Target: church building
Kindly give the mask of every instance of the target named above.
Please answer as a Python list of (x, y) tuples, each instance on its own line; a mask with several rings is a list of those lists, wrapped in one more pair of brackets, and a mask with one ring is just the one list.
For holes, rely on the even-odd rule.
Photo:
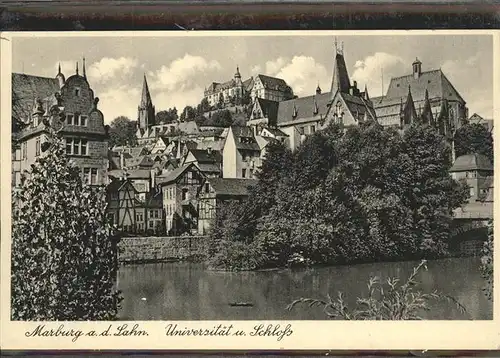
[(417, 58), (412, 64), (412, 73), (403, 76), (392, 78), (386, 94), (380, 97), (372, 98), (372, 100), (379, 123), (385, 126), (393, 126), (403, 128), (418, 119), (438, 127), (443, 134), (451, 134), (468, 120), (468, 111), (465, 101), (445, 75), (441, 69), (422, 71), (422, 62)]

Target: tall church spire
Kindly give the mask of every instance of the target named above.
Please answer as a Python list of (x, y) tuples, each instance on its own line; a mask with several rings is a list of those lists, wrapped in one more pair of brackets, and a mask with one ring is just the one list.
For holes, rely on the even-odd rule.
[(85, 57), (83, 57), (83, 66), (82, 64), (83, 69), (82, 67), (83, 72), (83, 76), (86, 80), (86, 70), (85, 61)]
[(143, 86), (142, 93), (139, 107), (138, 108), (138, 124), (139, 128), (145, 130), (149, 129), (153, 125), (155, 125), (155, 107), (153, 106), (145, 74), (144, 73)]
[(332, 98), (337, 91), (345, 93), (349, 92), (350, 84), (349, 75), (348, 77), (347, 67), (345, 63), (343, 52), (343, 45), (341, 49), (338, 49), (337, 43), (335, 41), (335, 54), (331, 87)]
[(76, 75), (79, 75), (79, 65), (77, 60), (76, 65)]
[(143, 86), (141, 100), (141, 106), (147, 106), (152, 104), (152, 102), (148, 86), (146, 76), (144, 73)]

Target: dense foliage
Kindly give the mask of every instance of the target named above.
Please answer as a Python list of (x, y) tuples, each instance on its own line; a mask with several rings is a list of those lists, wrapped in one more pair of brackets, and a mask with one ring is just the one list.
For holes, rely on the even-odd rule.
[(12, 233), (12, 320), (109, 320), (116, 317), (121, 295), (114, 288), (117, 271), (117, 240), (106, 217), (106, 200), (104, 188), (94, 189), (82, 183), (79, 169), (70, 162), (66, 155), (61, 139), (54, 139), (52, 144), (44, 154), (33, 165), (28, 175), (23, 175), (21, 187), (13, 190)]
[(131, 121), (128, 117), (123, 116), (119, 116), (112, 121), (110, 125), (109, 135), (110, 137), (109, 144), (111, 148), (116, 145), (120, 146), (131, 145), (136, 145), (137, 141), (136, 134), (137, 129), (137, 125), (135, 121)]
[[(259, 181), (243, 204), (221, 213), (220, 226), (210, 234), (214, 242), (222, 244), (224, 250), (208, 259), (211, 267), (234, 270), (298, 265), (364, 262), (379, 260), (430, 258), (446, 255), (453, 210), (468, 198), (467, 187), (453, 180), (447, 171), (451, 165), (451, 148), (433, 128), (426, 126), (413, 126), (403, 134), (373, 122), (348, 129), (345, 133), (338, 127), (332, 126), (311, 136), (293, 153), (279, 143), (269, 144), (259, 176)], [(233, 249), (260, 256), (258, 260), (247, 257), (245, 267), (234, 260)]]
[(160, 111), (156, 113), (155, 118), (157, 124), (162, 124), (173, 123), (177, 121), (179, 119), (176, 107), (172, 108), (168, 108), (170, 109)]
[(328, 295), (326, 300), (319, 299), (303, 298), (297, 299), (287, 306), (287, 310), (291, 310), (298, 305), (302, 304), (306, 304), (310, 307), (318, 306), (323, 308), (325, 315), (330, 319), (353, 320), (419, 320), (423, 319), (422, 314), (432, 308), (432, 301), (443, 300), (453, 302), (460, 313), (465, 314), (467, 309), (451, 296), (441, 294), (436, 291), (429, 293), (424, 293), (416, 289), (418, 285), (417, 274), (422, 268), (426, 268), (426, 263), (424, 259), (419, 265), (414, 268), (412, 273), (403, 284), (398, 277), (389, 277), (385, 282), (381, 282), (379, 277), (370, 278), (368, 285), (368, 295), (365, 297), (358, 297), (356, 301), (356, 308), (350, 308), (341, 292), (339, 292), (337, 297), (333, 298)]
[(492, 301), (493, 295), (493, 224), (490, 220), (488, 227), (488, 238), (484, 245), (482, 252), (481, 263), (481, 267), (480, 267), (483, 278), (486, 280), (486, 286), (484, 290), (487, 297)]
[(463, 155), (476, 153), (486, 155), (493, 163), (493, 142), (492, 133), (485, 126), (475, 123), (473, 124), (466, 124), (458, 129), (455, 135), (455, 153), (456, 157)]

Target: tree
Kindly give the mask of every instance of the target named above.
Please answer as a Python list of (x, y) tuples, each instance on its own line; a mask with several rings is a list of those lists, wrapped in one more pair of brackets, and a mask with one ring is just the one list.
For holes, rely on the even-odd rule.
[(174, 107), (175, 108), (170, 108), (167, 110), (160, 111), (156, 113), (156, 121), (158, 124), (163, 123), (167, 124), (168, 123), (172, 123), (177, 121), (178, 119), (177, 109)]
[(117, 255), (117, 239), (107, 218), (105, 188), (94, 189), (83, 183), (80, 175), (81, 171), (68, 159), (62, 140), (52, 135), (49, 143), (44, 143), (43, 149), (47, 150), (32, 166), (30, 172), (23, 174), (21, 188), (13, 191), (12, 230), (12, 295), (12, 320), (110, 320), (116, 317), (121, 299), (120, 294), (114, 287), (118, 268)]
[(185, 107), (179, 118), (181, 122), (189, 121), (194, 119), (196, 115), (196, 109), (189, 105)]
[(119, 116), (111, 122), (109, 131), (110, 139), (109, 143), (110, 147), (114, 147), (116, 145), (120, 146), (129, 145), (134, 145), (137, 143), (136, 132), (137, 130), (135, 121), (131, 121), (128, 117), (123, 116)]
[(225, 110), (221, 110), (214, 113), (210, 119), (210, 122), (212, 126), (223, 127), (229, 127), (233, 122), (233, 117), (230, 111), (226, 109)]
[(493, 140), (491, 132), (484, 126), (477, 123), (467, 124), (459, 128), (456, 132), (454, 140), (455, 152), (455, 156), (458, 157), (462, 155), (479, 153), (487, 156), (493, 163)]

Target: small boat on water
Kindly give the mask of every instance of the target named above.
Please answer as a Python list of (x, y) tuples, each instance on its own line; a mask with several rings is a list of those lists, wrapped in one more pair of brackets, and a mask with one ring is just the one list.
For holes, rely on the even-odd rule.
[(254, 306), (253, 303), (247, 302), (233, 302), (228, 304), (231, 306), (234, 307), (252, 307)]

